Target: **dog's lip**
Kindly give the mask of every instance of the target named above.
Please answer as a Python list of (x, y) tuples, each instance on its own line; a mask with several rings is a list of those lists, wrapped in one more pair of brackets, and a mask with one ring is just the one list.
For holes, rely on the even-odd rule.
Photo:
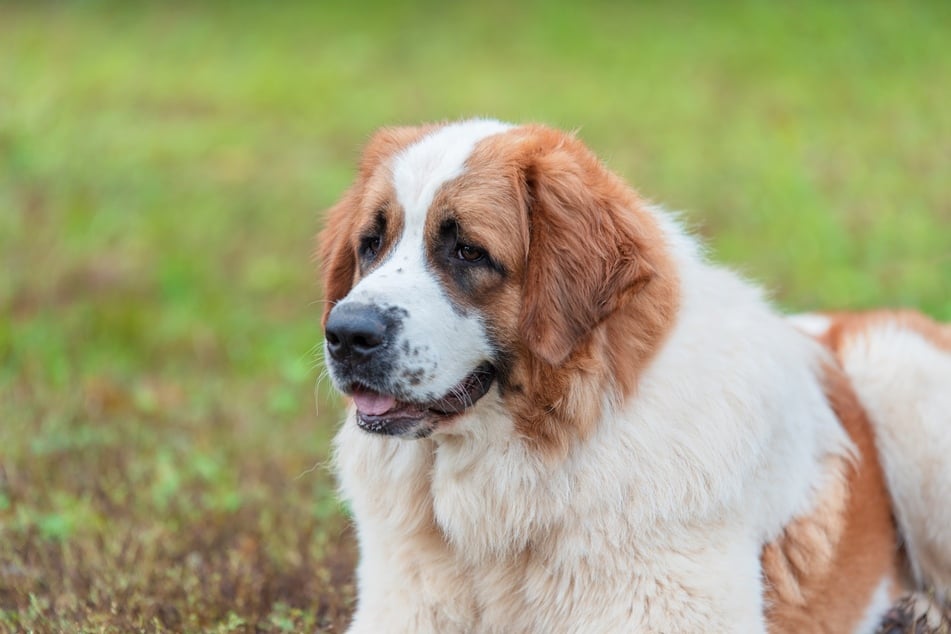
[(357, 423), (366, 430), (377, 433), (400, 434), (427, 418), (432, 418), (436, 421), (454, 416), (471, 407), (488, 392), (496, 376), (496, 370), (491, 363), (486, 362), (481, 364), (442, 397), (433, 401), (423, 403), (402, 401), (390, 394), (379, 392), (358, 383), (353, 385), (348, 391), (353, 400), (357, 410)]

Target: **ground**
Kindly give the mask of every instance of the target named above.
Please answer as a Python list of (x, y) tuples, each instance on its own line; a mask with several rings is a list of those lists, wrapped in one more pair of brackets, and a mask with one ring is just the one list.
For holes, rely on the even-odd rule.
[(339, 404), (320, 375), (320, 290), (311, 248), (325, 208), (347, 187), (360, 145), (377, 125), (482, 115), (575, 128), (608, 162), (654, 200), (676, 209), (710, 241), (712, 256), (763, 282), (786, 310), (914, 305), (939, 318), (951, 319), (951, 201), (946, 178), (951, 169), (951, 58), (946, 52), (951, 3), (740, 3), (654, 4), (532, 2), (517, 5), (494, 0), (477, 4), (232, 3), (7, 2), (0, 5), (0, 631), (75, 632), (173, 631), (250, 632), (342, 630), (352, 607), (354, 545), (327, 466), (329, 440), (339, 419)]

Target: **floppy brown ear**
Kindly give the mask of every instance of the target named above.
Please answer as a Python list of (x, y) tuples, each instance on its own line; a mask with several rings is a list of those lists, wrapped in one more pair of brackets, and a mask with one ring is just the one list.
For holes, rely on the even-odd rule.
[(639, 203), (633, 191), (611, 173), (577, 139), (553, 130), (541, 129), (532, 135), (535, 145), (525, 158), (524, 175), (529, 210), (530, 232), (526, 282), (519, 324), (522, 337), (534, 354), (553, 365), (561, 364), (588, 334), (650, 281), (655, 271), (645, 257), (645, 239), (635, 211)]
[(318, 236), (318, 255), (321, 265), (325, 304), (322, 319), (324, 326), (333, 306), (349, 292), (353, 285), (356, 269), (356, 259), (355, 246), (351, 241), (354, 231), (354, 222), (357, 211), (357, 198), (355, 187), (351, 187), (335, 205), (328, 210), (324, 222), (324, 228)]

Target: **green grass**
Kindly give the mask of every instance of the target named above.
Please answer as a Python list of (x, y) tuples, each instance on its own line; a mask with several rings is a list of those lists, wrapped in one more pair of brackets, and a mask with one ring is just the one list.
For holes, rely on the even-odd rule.
[(951, 56), (947, 55), (949, 3), (697, 3), (605, 4), (493, 3), (380, 4), (346, 9), (322, 3), (0, 3), (0, 631), (291, 631), (342, 628), (352, 603), (353, 546), (325, 464), (338, 410), (326, 383), (315, 393), (320, 289), (310, 257), (322, 212), (348, 184), (360, 144), (379, 125), (478, 115), (572, 127), (646, 195), (685, 214), (710, 243), (714, 257), (765, 283), (788, 310), (906, 304), (951, 320)]

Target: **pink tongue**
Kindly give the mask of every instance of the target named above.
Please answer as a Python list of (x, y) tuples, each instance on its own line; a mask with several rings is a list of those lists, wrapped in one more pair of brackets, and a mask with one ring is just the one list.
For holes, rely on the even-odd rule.
[(393, 397), (388, 395), (384, 395), (369, 391), (360, 391), (352, 393), (352, 397), (357, 409), (361, 414), (374, 416), (384, 414), (395, 406), (397, 400)]

